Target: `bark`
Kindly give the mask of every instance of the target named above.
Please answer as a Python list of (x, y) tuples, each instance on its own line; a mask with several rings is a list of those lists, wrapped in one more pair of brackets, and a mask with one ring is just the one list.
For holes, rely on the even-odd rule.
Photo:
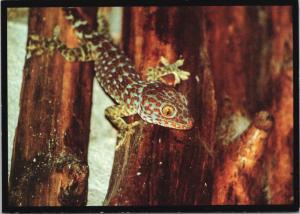
[[(293, 74), (292, 55), (293, 51), (291, 7), (259, 6), (204, 7), (133, 7), (124, 9), (122, 48), (133, 60), (139, 73), (145, 79), (147, 67), (156, 66), (163, 55), (172, 63), (181, 56), (185, 59), (183, 69), (191, 73), (191, 77), (175, 88), (187, 96), (191, 113), (195, 121), (194, 128), (186, 132), (144, 123), (136, 129), (134, 135), (127, 135), (123, 144), (116, 152), (109, 187), (104, 204), (112, 206), (121, 205), (129, 206), (235, 204), (290, 204), (294, 202), (293, 183), (293, 114)], [(68, 63), (58, 54), (45, 54), (27, 60), (24, 69), (20, 106), (21, 110), (15, 137), (10, 182), (10, 204), (18, 206), (65, 205), (86, 205), (88, 168), (87, 163), (87, 147), (89, 128), (92, 80), (91, 63)], [(66, 23), (61, 11), (55, 8), (39, 9), (30, 10), (29, 32), (51, 37), (53, 28), (58, 24), (62, 26), (61, 39), (74, 48), (78, 43), (71, 29)], [(95, 9), (81, 9), (83, 15), (92, 23), (95, 18)], [(137, 116), (128, 118), (128, 121), (138, 120)]]
[(214, 134), (216, 114), (216, 105), (212, 75), (207, 62), (206, 48), (203, 43), (204, 25), (203, 21), (198, 22), (204, 17), (201, 8), (196, 9), (191, 7), (181, 8), (172, 7), (164, 8), (152, 7), (148, 8), (125, 8), (124, 17), (123, 47), (126, 53), (133, 59), (140, 74), (145, 77), (146, 68), (150, 66), (156, 66), (161, 55), (173, 62), (182, 55), (185, 60), (183, 69), (191, 72), (191, 77), (176, 88), (186, 95), (190, 104), (192, 114), (196, 122), (195, 127), (190, 131), (181, 131), (147, 124), (142, 126), (132, 137), (128, 137), (125, 146), (116, 152), (109, 188), (105, 204), (110, 205), (185, 205), (208, 204), (211, 198), (212, 178), (212, 154), (210, 154), (215, 142)]
[[(174, 62), (181, 54), (185, 60), (183, 69), (191, 72), (191, 77), (176, 88), (187, 96), (195, 123), (194, 129), (187, 131), (179, 131), (147, 124), (141, 125), (133, 136), (128, 136), (120, 150), (116, 151), (114, 163), (105, 205), (190, 205), (213, 204), (284, 204), (293, 203), (292, 181), (293, 165), (293, 133), (292, 42), (291, 7), (278, 7), (247, 6), (219, 7), (168, 7), (126, 8), (124, 12), (122, 46), (125, 51), (135, 62), (137, 69), (144, 78), (147, 67), (156, 65), (161, 55)], [(132, 121), (137, 118), (128, 118)]]
[[(292, 85), (293, 81), (292, 60), (292, 7), (237, 7), (209, 8), (207, 16), (211, 27), (208, 33), (211, 40), (209, 49), (215, 81), (217, 98), (220, 103), (218, 118), (220, 122), (219, 130), (217, 134), (220, 157), (215, 166), (213, 204), (293, 204), (293, 185), (292, 181), (293, 165), (293, 90)], [(230, 172), (224, 177), (218, 175), (222, 170), (224, 174), (228, 170), (232, 172), (239, 167), (238, 163), (234, 164), (222, 164), (225, 159), (235, 159), (233, 153), (227, 152), (237, 147), (236, 142), (231, 145), (226, 145), (234, 141), (234, 133), (248, 118), (253, 118), (253, 114), (262, 110), (267, 110), (273, 115), (274, 127), (272, 131), (268, 133), (270, 137), (264, 141), (265, 146), (260, 149), (264, 151), (257, 150), (256, 159), (256, 165), (250, 173), (244, 170), (240, 170), (230, 178)], [(242, 143), (236, 153), (248, 145), (235, 138)], [(251, 125), (245, 132), (246, 135), (251, 129)], [(226, 192), (217, 188), (227, 188)], [(238, 191), (238, 189), (246, 192)]]
[[(20, 102), (20, 113), (14, 140), (12, 163), (9, 186), (9, 203), (13, 206), (32, 206), (85, 205), (87, 200), (87, 180), (88, 176), (87, 153), (91, 109), (92, 87), (92, 80), (93, 76), (91, 63), (69, 63), (58, 53), (46, 53), (40, 56), (34, 56), (26, 60), (24, 68)], [(59, 24), (61, 31), (60, 38), (71, 47), (77, 46), (78, 42), (70, 27), (67, 23), (60, 8), (31, 8), (29, 16), (29, 34), (37, 34), (43, 36), (50, 37), (55, 26)], [(92, 9), (88, 18), (95, 18), (96, 10)]]
[(294, 203), (294, 195), (296, 190), (294, 190), (293, 177), (294, 170), (293, 165), (294, 156), (298, 151), (293, 151), (294, 145), (294, 130), (293, 126), (294, 122), (293, 78), (294, 76), (293, 65), (293, 42), (292, 19), (292, 8), (286, 7), (283, 9), (279, 7), (275, 7), (268, 11), (271, 17), (272, 23), (273, 34), (272, 36), (270, 65), (272, 86), (271, 96), (273, 97), (271, 108), (271, 112), (273, 113), (276, 123), (272, 134), (268, 142), (267, 159), (267, 170), (268, 182), (267, 191), (269, 204), (289, 204)]
[(253, 122), (249, 127), (238, 139), (225, 149), (219, 159), (218, 165), (215, 169), (215, 178), (212, 202), (212, 204), (219, 205), (219, 204), (226, 205), (242, 204), (245, 205), (255, 204), (260, 197), (257, 192), (258, 191), (251, 187), (255, 186), (260, 182), (256, 180), (257, 164), (263, 154), (266, 141), (269, 136), (273, 123), (273, 117), (268, 113), (263, 111), (258, 113)]

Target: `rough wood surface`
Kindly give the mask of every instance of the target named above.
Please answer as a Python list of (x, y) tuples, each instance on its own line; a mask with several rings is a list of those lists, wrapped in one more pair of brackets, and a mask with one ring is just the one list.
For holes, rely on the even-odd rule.
[[(125, 146), (116, 152), (109, 188), (104, 205), (190, 205), (213, 204), (285, 204), (293, 202), (292, 165), (293, 130), (292, 49), (292, 24), (290, 7), (279, 7), (245, 6), (225, 7), (169, 7), (165, 8), (151, 7), (144, 8), (140, 7), (126, 8), (124, 12), (122, 46), (127, 54), (134, 60), (138, 70), (144, 78), (147, 66), (155, 66), (161, 55), (173, 61), (182, 55), (185, 60), (183, 68), (191, 72), (190, 79), (176, 87), (187, 96), (192, 114), (195, 120), (195, 127), (189, 131), (178, 131), (152, 125), (142, 125), (133, 136), (128, 136)], [(262, 121), (269, 125), (268, 128), (256, 127)]]
[(203, 14), (200, 8), (163, 8), (151, 7), (147, 8), (126, 8), (124, 15), (124, 27), (123, 48), (135, 62), (138, 70), (144, 78), (147, 66), (156, 66), (161, 56), (166, 56), (172, 63), (182, 55), (185, 60), (183, 69), (191, 72), (191, 77), (176, 88), (186, 95), (190, 103), (192, 114), (196, 121), (195, 128), (190, 131), (179, 131), (151, 125), (143, 125), (127, 142), (125, 146), (116, 152), (110, 184), (105, 204), (112, 205), (185, 205), (206, 204), (210, 203), (212, 183), (212, 156), (209, 152), (214, 146), (214, 134), (216, 114), (216, 105), (213, 81), (207, 62), (206, 50), (203, 44), (204, 24), (201, 20)]
[[(15, 206), (36, 206), (85, 205), (87, 200), (87, 180), (88, 176), (87, 155), (87, 149), (89, 138), (89, 129), (91, 109), (92, 81), (93, 76), (91, 63), (68, 63), (57, 52), (53, 55), (46, 53), (40, 56), (27, 59), (24, 67), (20, 105), (20, 113), (14, 141), (13, 153), (9, 187), (9, 204)], [(61, 29), (61, 39), (66, 42), (69, 47), (76, 46), (78, 42), (71, 29), (67, 23), (60, 8), (31, 8), (29, 16), (29, 34), (36, 34), (51, 37), (55, 26), (59, 25)], [(95, 16), (95, 9), (91, 9), (90, 16)]]
[[(217, 147), (221, 154), (215, 161), (213, 204), (288, 204), (293, 203), (293, 184), (292, 180), (293, 166), (293, 87), (292, 55), (293, 51), (292, 28), (292, 7), (269, 7), (209, 7), (207, 11), (207, 19), (210, 26), (208, 30), (209, 46), (209, 53), (214, 78), (219, 109), (218, 113), (219, 127), (225, 122), (227, 128), (218, 139)], [(244, 181), (237, 181), (228, 191), (220, 192), (222, 188), (231, 184), (233, 178), (228, 175), (224, 177), (218, 175), (219, 171), (234, 170), (239, 165), (232, 164), (227, 166), (221, 162), (227, 158), (232, 159), (236, 154), (226, 151), (237, 145), (223, 145), (234, 141), (232, 132), (238, 125), (242, 125), (241, 118), (247, 119), (254, 118), (254, 114), (262, 110), (267, 110), (273, 116), (274, 124), (273, 130), (269, 134), (266, 145), (262, 148), (264, 151), (257, 150), (256, 164), (249, 173), (244, 171)], [(238, 192), (234, 197), (234, 192), (237, 188), (246, 192)], [(244, 133), (249, 132), (250, 128)], [(243, 170), (238, 173), (242, 174)]]
[(256, 116), (253, 122), (242, 135), (224, 149), (216, 161), (216, 166), (214, 172), (214, 184), (212, 204), (232, 205), (236, 204), (243, 205), (249, 205), (259, 203), (262, 197), (263, 191), (262, 185), (261, 184), (257, 190), (258, 185), (262, 179), (262, 177), (256, 177), (262, 173), (257, 173), (257, 164), (260, 164), (260, 161), (265, 149), (266, 142), (268, 138), (273, 125), (273, 117), (267, 112), (261, 111)]
[[(133, 135), (127, 135), (125, 142), (116, 152), (108, 190), (104, 204), (112, 206), (122, 205), (129, 206), (235, 204), (288, 204), (294, 202), (293, 183), (293, 113), (292, 12), (290, 7), (246, 6), (225, 7), (218, 6), (202, 7), (124, 7), (123, 28), (121, 47), (133, 60), (141, 76), (145, 79), (147, 67), (157, 65), (161, 56), (165, 56), (172, 63), (181, 56), (185, 59), (183, 69), (191, 72), (190, 78), (175, 88), (186, 95), (195, 124), (192, 130), (186, 131), (175, 130), (145, 123), (138, 127)], [(92, 80), (91, 63), (67, 63), (59, 54), (45, 55), (27, 60), (24, 69), (20, 106), (21, 111), (15, 137), (10, 182), (10, 203), (17, 206), (64, 205), (86, 205), (86, 200), (88, 168), (86, 163), (90, 113)], [(30, 11), (29, 32), (51, 37), (54, 25), (62, 25), (61, 39), (71, 47), (77, 46), (78, 42), (64, 19), (61, 11), (56, 8), (35, 8)], [(92, 23), (95, 18), (95, 9), (81, 9), (83, 15)], [(136, 117), (126, 118), (130, 121), (140, 119)]]
[(268, 11), (271, 17), (273, 33), (272, 37), (270, 65), (272, 86), (270, 95), (273, 97), (271, 107), (271, 111), (276, 121), (273, 134), (272, 133), (268, 142), (268, 149), (266, 153), (267, 159), (267, 163), (268, 187), (267, 191), (269, 204), (286, 204), (293, 203), (295, 191), (293, 181), (293, 169), (298, 170), (293, 167), (293, 158), (297, 151), (293, 151), (294, 145), (294, 116), (293, 112), (298, 110), (294, 109), (293, 90), (293, 80), (294, 76), (293, 65), (293, 43), (292, 20), (292, 9), (288, 7), (283, 8), (279, 7), (275, 7)]

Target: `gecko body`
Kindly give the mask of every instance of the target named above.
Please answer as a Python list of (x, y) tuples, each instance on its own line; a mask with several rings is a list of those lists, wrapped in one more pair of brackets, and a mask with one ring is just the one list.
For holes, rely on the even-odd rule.
[(177, 83), (188, 78), (189, 73), (178, 68), (183, 64), (183, 60), (179, 60), (173, 64), (169, 64), (165, 58), (161, 60), (163, 66), (159, 66), (154, 68), (149, 68), (150, 73), (147, 80), (142, 80), (131, 60), (113, 43), (105, 28), (100, 32), (92, 30), (87, 21), (82, 18), (77, 8), (64, 8), (65, 17), (71, 23), (76, 35), (81, 42), (81, 46), (76, 48), (69, 48), (59, 40), (57, 35), (52, 38), (41, 38), (37, 36), (31, 36), (31, 40), (28, 46), (28, 51), (34, 53), (34, 51), (39, 54), (49, 50), (58, 50), (67, 61), (94, 61), (94, 66), (96, 78), (99, 83), (104, 90), (118, 105), (109, 107), (105, 110), (105, 114), (114, 125), (120, 130), (129, 130), (140, 123), (138, 121), (127, 124), (122, 117), (138, 114), (144, 121), (166, 127), (177, 129), (190, 129), (193, 125), (193, 120), (188, 110), (188, 104), (185, 96), (171, 87), (158, 80), (163, 76), (169, 74), (174, 74)]

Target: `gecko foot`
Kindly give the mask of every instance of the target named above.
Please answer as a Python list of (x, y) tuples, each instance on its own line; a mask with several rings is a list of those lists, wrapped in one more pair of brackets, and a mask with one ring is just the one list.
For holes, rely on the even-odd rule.
[(148, 68), (147, 71), (147, 80), (159, 80), (169, 85), (162, 77), (167, 75), (169, 74), (173, 74), (175, 79), (172, 83), (174, 86), (184, 80), (186, 80), (189, 78), (190, 74), (189, 72), (181, 69), (179, 67), (183, 65), (184, 61), (184, 59), (180, 59), (175, 62), (176, 63), (170, 64), (169, 62), (165, 57), (161, 57), (160, 60), (161, 65), (158, 66), (153, 68), (153, 67)]
[(134, 132), (135, 134), (135, 128), (141, 124), (141, 121), (135, 121), (135, 122), (128, 124), (125, 129), (124, 129), (119, 133), (117, 137), (118, 139), (118, 144), (117, 144), (115, 149), (116, 151), (120, 149), (122, 146), (126, 144), (126, 142), (131, 142), (127, 139), (130, 138), (133, 134)]

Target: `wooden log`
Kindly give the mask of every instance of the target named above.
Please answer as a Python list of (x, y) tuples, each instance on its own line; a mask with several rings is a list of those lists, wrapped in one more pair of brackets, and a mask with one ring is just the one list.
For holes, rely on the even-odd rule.
[(292, 67), (283, 69), (277, 84), (277, 90), (278, 98), (273, 101), (272, 110), (275, 120), (274, 132), (271, 135), (269, 140), (266, 155), (267, 167), (267, 180), (268, 178), (267, 193), (268, 203), (273, 204), (291, 204), (294, 202), (293, 173), (293, 159), (295, 154), (293, 150), (294, 138), (293, 119), (294, 121), (293, 112), (293, 74)]
[(200, 7), (186, 7), (182, 8), (170, 7), (166, 8), (150, 7), (145, 8), (139, 7), (125, 8), (124, 15), (122, 46), (126, 53), (133, 59), (140, 74), (145, 78), (146, 74), (146, 68), (150, 66), (156, 66), (160, 57), (164, 56), (172, 62), (182, 55), (185, 60), (183, 69), (191, 72), (191, 77), (176, 88), (186, 95), (190, 104), (190, 109), (195, 121), (195, 127), (189, 131), (174, 130), (149, 124), (145, 124), (139, 127), (133, 136), (128, 136), (125, 144), (115, 154), (114, 163), (105, 205), (190, 205), (209, 204), (211, 196), (212, 180), (212, 157), (209, 151), (213, 148), (216, 113), (216, 104), (212, 76), (207, 64), (205, 47), (203, 47), (202, 40), (204, 28), (204, 23), (200, 21), (203, 17), (203, 13)]
[[(45, 53), (40, 56), (32, 56), (26, 60), (24, 67), (20, 103), (20, 113), (14, 140), (13, 152), (9, 188), (9, 203), (13, 206), (49, 206), (70, 205), (77, 206), (86, 204), (87, 198), (87, 180), (88, 176), (87, 153), (91, 107), (93, 71), (91, 63), (69, 63), (58, 53)], [(66, 21), (60, 8), (30, 8), (28, 33), (47, 37), (51, 37), (54, 28), (57, 24), (61, 28), (60, 39), (70, 47), (77, 46), (78, 42), (70, 26)], [(95, 21), (96, 9), (88, 9), (89, 21)]]
[(267, 177), (268, 181), (267, 192), (268, 202), (271, 204), (290, 204), (294, 203), (294, 195), (295, 193), (293, 181), (293, 176), (294, 170), (293, 163), (294, 154), (298, 152), (293, 150), (294, 146), (294, 126), (293, 128), (294, 120), (294, 110), (293, 89), (293, 80), (295, 69), (293, 72), (293, 43), (292, 20), (292, 8), (288, 6), (284, 7), (274, 7), (269, 11), (272, 22), (272, 39), (271, 48), (272, 52), (270, 60), (270, 64), (272, 87), (271, 95), (273, 98), (271, 106), (271, 111), (274, 116), (275, 120), (274, 132), (272, 134), (268, 143), (268, 149), (266, 153), (267, 167)]
[[(216, 89), (218, 107), (218, 129), (222, 129), (217, 134), (218, 143), (215, 150), (220, 151), (216, 160), (214, 180), (213, 204), (285, 204), (293, 202), (292, 182), (293, 162), (292, 148), (293, 142), (293, 108), (292, 67), (292, 34), (291, 7), (209, 7), (206, 14), (208, 26), (207, 30), (209, 41), (209, 53)], [(258, 149), (256, 155), (262, 158), (254, 158), (257, 162), (256, 166), (252, 168), (251, 173), (239, 180), (229, 175), (238, 168), (238, 164), (233, 162), (227, 166), (222, 161), (235, 157), (240, 150), (235, 153), (227, 152), (234, 145), (228, 145), (242, 133), (244, 124), (247, 128), (247, 122), (254, 114), (263, 109), (267, 109), (274, 118), (274, 128), (268, 140), (267, 147), (263, 153)], [(237, 188), (245, 190), (239, 193), (235, 192)], [(218, 173), (223, 170), (222, 176)], [(227, 191), (222, 192), (226, 187)], [(248, 132), (250, 128), (243, 133)]]
[[(256, 89), (257, 85), (257, 77), (261, 72), (262, 68), (260, 66), (262, 60), (266, 60), (267, 56), (264, 55), (265, 43), (269, 38), (265, 30), (268, 24), (265, 20), (259, 20), (259, 14), (264, 17), (266, 16), (264, 7), (255, 7), (235, 6), (233, 7), (205, 7), (205, 13), (207, 28), (206, 32), (208, 40), (208, 53), (211, 63), (211, 68), (215, 83), (218, 106), (218, 122), (216, 135), (217, 141), (215, 149), (216, 155), (214, 169), (214, 179), (212, 204), (248, 204), (265, 203), (263, 196), (263, 188), (262, 179), (253, 179), (252, 174), (256, 174), (258, 177), (264, 173), (258, 164), (265, 148), (265, 142), (262, 140), (254, 140), (256, 145), (252, 145), (252, 149), (255, 148), (255, 158), (250, 161), (254, 162), (250, 172), (244, 173), (238, 160), (243, 155), (239, 153), (247, 149), (248, 145), (253, 142), (254, 124), (247, 129), (255, 113), (261, 110), (261, 106), (257, 108), (257, 93)], [(242, 141), (238, 138), (243, 132), (244, 137)], [(253, 158), (254, 156), (246, 158)]]
[(255, 183), (262, 178), (256, 178), (257, 174), (254, 174), (256, 167), (264, 152), (266, 143), (272, 127), (273, 125), (273, 117), (267, 112), (262, 111), (257, 114), (253, 122), (245, 132), (234, 142), (229, 145), (218, 158), (217, 165), (215, 169), (214, 176), (215, 181), (214, 186), (212, 202), (213, 205), (226, 205), (230, 204), (232, 205), (236, 204), (245, 205), (255, 204), (258, 199), (256, 196), (256, 191), (252, 191), (252, 186), (257, 184)]

